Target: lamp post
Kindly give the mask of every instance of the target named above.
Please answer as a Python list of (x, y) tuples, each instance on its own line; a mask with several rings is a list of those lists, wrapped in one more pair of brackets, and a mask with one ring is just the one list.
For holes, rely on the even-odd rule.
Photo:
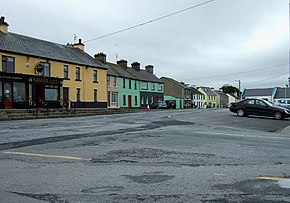
[(287, 91), (288, 85), (286, 83), (285, 94), (285, 101), (286, 103), (287, 95)]

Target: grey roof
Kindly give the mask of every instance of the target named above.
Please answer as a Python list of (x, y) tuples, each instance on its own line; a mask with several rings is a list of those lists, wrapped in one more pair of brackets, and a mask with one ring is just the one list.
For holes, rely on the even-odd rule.
[(202, 89), (203, 89), (205, 93), (209, 96), (217, 96), (214, 92), (212, 88), (208, 87), (198, 87)]
[(115, 64), (108, 62), (107, 61), (108, 70), (107, 74), (110, 75), (117, 76), (125, 78), (134, 79), (136, 79), (136, 77), (131, 74), (124, 68), (116, 64)]
[(97, 67), (106, 69), (103, 63), (97, 61), (91, 56), (85, 52), (77, 48), (74, 48), (70, 45), (63, 45), (34, 38), (13, 33), (0, 33), (0, 50), (2, 51), (20, 54), (42, 58), (65, 62), (70, 63), (87, 66), (93, 67)]
[(193, 87), (189, 88), (191, 89), (193, 95), (194, 93), (196, 95), (197, 94), (202, 95), (202, 93), (197, 90), (197, 89)]
[(185, 88), (190, 88), (184, 84), (181, 83), (171, 78), (165, 77), (161, 77), (160, 79), (164, 81), (167, 81), (165, 80), (169, 81), (174, 84), (184, 89)]
[(146, 81), (159, 83), (163, 83), (163, 81), (161, 81), (158, 77), (153, 74), (152, 74), (146, 70), (139, 69), (141, 70), (139, 71), (138, 71), (132, 68), (127, 68), (126, 70), (133, 75), (138, 79), (141, 81)]
[(260, 88), (258, 89), (245, 89), (243, 93), (243, 96), (246, 97), (264, 96), (272, 96), (273, 92), (273, 88)]
[[(282, 98), (290, 98), (290, 88), (280, 88), (278, 87), (275, 95), (274, 96), (275, 99)], [(285, 91), (286, 89), (286, 93)]]

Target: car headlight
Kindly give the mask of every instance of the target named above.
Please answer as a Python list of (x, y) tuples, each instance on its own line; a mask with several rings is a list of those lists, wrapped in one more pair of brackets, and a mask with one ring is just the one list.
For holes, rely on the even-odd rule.
[(287, 114), (290, 114), (289, 110), (285, 110), (283, 111)]

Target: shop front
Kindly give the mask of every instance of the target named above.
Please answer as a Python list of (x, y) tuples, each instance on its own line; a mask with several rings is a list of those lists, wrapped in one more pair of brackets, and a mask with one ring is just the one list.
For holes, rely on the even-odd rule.
[(62, 107), (61, 96), (62, 98), (62, 86), (63, 80), (59, 78), (30, 75), (11, 73), (0, 72), (0, 108), (4, 109), (8, 109), (39, 108), (58, 108)]

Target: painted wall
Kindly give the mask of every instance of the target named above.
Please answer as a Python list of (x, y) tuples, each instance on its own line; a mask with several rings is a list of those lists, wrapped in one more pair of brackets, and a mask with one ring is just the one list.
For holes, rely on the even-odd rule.
[(175, 101), (176, 105), (176, 109), (183, 109), (184, 107), (184, 99), (171, 96), (168, 96), (164, 95), (164, 100), (167, 101), (167, 100), (170, 101)]
[[(81, 102), (94, 102), (94, 89), (98, 89), (98, 102), (107, 102), (107, 71), (103, 69), (81, 66), (74, 64), (60, 62), (52, 60), (40, 59), (36, 57), (30, 57), (14, 54), (9, 54), (0, 52), (0, 56), (2, 59), (2, 55), (16, 58), (15, 59), (15, 73), (19, 73), (33, 75), (37, 75), (35, 72), (35, 67), (37, 63), (41, 62), (45, 62), (50, 63), (51, 75), (49, 76), (53, 77), (64, 78), (64, 65), (68, 65), (69, 69), (69, 79), (65, 79), (63, 83), (63, 87), (69, 87), (69, 96), (71, 101), (76, 101), (76, 89), (79, 88), (81, 89)], [(76, 81), (76, 67), (80, 67), (80, 75), (81, 81)], [(97, 70), (98, 74), (98, 81), (96, 84), (93, 80), (93, 70)], [(2, 71), (2, 65), (1, 68)]]
[[(119, 107), (124, 108), (129, 108), (129, 103), (131, 103), (131, 108), (140, 108), (140, 81), (139, 81), (132, 79), (117, 77), (117, 82), (119, 89)], [(130, 99), (131, 101), (128, 100)], [(136, 83), (136, 87), (135, 85)]]

